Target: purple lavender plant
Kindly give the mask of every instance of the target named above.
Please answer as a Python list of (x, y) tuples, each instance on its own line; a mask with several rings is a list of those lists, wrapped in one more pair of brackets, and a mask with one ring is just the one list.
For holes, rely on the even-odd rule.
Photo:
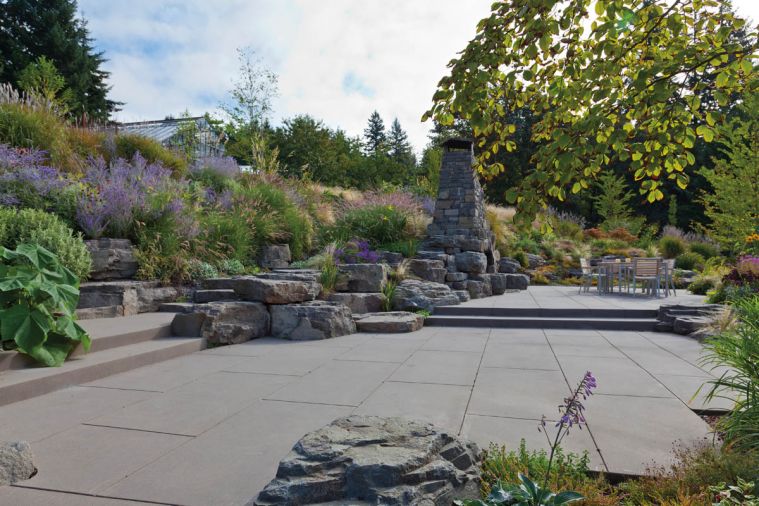
[(38, 207), (40, 199), (51, 197), (72, 182), (55, 168), (45, 165), (46, 152), (34, 149), (14, 148), (0, 143), (0, 191), (3, 195), (3, 201), (11, 205), (27, 205), (31, 207)]
[(233, 157), (225, 156), (210, 156), (201, 158), (194, 162), (191, 168), (191, 172), (196, 173), (206, 170), (221, 176), (234, 179), (240, 175), (240, 169)]
[(543, 416), (540, 424), (537, 429), (544, 434), (549, 445), (550, 449), (549, 460), (543, 486), (545, 490), (549, 479), (552, 463), (555, 453), (561, 442), (569, 433), (571, 428), (576, 426), (580, 431), (586, 422), (584, 414), (585, 408), (583, 402), (589, 398), (593, 391), (597, 386), (597, 381), (590, 371), (587, 371), (582, 379), (569, 397), (565, 398), (563, 404), (559, 405), (559, 410), (560, 416), (559, 420), (555, 425), (556, 433), (552, 441), (548, 434), (547, 429), (546, 417)]
[(369, 242), (361, 239), (353, 239), (346, 243), (343, 247), (335, 249), (334, 254), (336, 264), (359, 263), (377, 263), (380, 258), (380, 254), (371, 249)]

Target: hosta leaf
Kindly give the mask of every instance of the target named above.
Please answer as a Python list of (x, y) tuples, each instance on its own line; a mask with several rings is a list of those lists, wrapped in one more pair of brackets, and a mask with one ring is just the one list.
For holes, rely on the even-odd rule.
[(553, 504), (558, 506), (559, 505), (567, 504), (571, 502), (579, 501), (585, 499), (582, 495), (576, 492), (572, 491), (567, 491), (556, 494), (553, 500)]
[(26, 352), (42, 345), (47, 337), (47, 333), (50, 329), (50, 324), (49, 317), (36, 308), (31, 308), (27, 303), (20, 303), (4, 311), (2, 315), (1, 330), (2, 334), (6, 339), (11, 338), (15, 341), (20, 349)]

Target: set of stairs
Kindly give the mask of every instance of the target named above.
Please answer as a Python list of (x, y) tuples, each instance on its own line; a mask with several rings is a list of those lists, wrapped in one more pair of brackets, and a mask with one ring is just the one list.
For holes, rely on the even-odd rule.
[(657, 311), (642, 309), (578, 309), (520, 308), (498, 308), (455, 306), (442, 306), (436, 308), (431, 316), (425, 320), (425, 326), (494, 328), (557, 329), (610, 330), (651, 331), (655, 329), (657, 322)]
[(199, 337), (172, 336), (171, 325), (174, 315), (170, 313), (144, 313), (139, 315), (111, 318), (93, 319), (79, 322), (93, 340), (88, 354), (77, 348), (61, 367), (52, 368), (35, 365), (28, 357), (14, 351), (0, 352), (0, 406), (37, 396), (68, 386), (90, 382), (104, 377), (188, 354), (205, 348), (205, 341)]

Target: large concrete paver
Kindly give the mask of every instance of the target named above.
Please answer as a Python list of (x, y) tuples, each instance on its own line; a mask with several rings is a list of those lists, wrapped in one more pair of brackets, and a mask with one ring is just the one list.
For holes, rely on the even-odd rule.
[(372, 339), (349, 350), (337, 356), (336, 360), (343, 360), (373, 362), (382, 362), (401, 363), (408, 359), (423, 343), (419, 341), (390, 341), (379, 339)]
[(350, 350), (350, 348), (334, 347), (293, 346), (292, 348), (277, 348), (259, 356), (249, 357), (245, 360), (225, 368), (224, 371), (299, 376), (303, 376), (329, 362), (334, 358)]
[(188, 441), (188, 437), (140, 431), (128, 431), (110, 428), (80, 425), (33, 445), (34, 461), (39, 473), (31, 479), (20, 483), (20, 486), (86, 493), (94, 493), (99, 492), (175, 448)]
[(382, 416), (399, 416), (431, 422), (455, 434), (459, 432), (466, 407), (470, 397), (471, 388), (467, 386), (453, 385), (444, 385), (424, 383), (407, 383), (385, 382), (362, 403), (354, 412), (358, 414), (364, 414)]
[(590, 370), (597, 379), (598, 384), (597, 392), (616, 395), (662, 397), (673, 397), (672, 393), (651, 374), (627, 358), (559, 356), (558, 360), (570, 384), (575, 384), (580, 381), (585, 373)]
[(339, 417), (349, 414), (351, 408), (286, 402), (262, 401), (231, 417), (199, 437), (183, 445), (106, 490), (104, 495), (193, 506), (210, 506), (243, 505), (252, 498), (274, 477), (278, 461), (285, 456), (299, 438)]
[(269, 400), (318, 403), (345, 406), (357, 406), (373, 392), (399, 365), (394, 363), (346, 361), (333, 360), (305, 376), (291, 382), (265, 398)]
[(550, 419), (557, 419), (557, 407), (570, 392), (561, 371), (555, 370), (543, 370), (492, 368), (482, 368), (479, 372), (467, 413), (472, 414), (539, 420), (543, 415)]
[(34, 443), (100, 416), (144, 400), (157, 394), (149, 392), (80, 387), (70, 387), (55, 392), (5, 406), (0, 409), (0, 440), (24, 440)]
[(559, 365), (550, 346), (546, 344), (541, 346), (536, 345), (516, 346), (495, 342), (489, 342), (482, 360), (482, 367), (514, 368), (521, 369), (559, 370)]
[(151, 504), (155, 506), (156, 503), (138, 502), (119, 499), (106, 498), (80, 494), (46, 490), (33, 489), (17, 486), (9, 486), (5, 487), (0, 487), (0, 504), (18, 506), (134, 506), (147, 505)]
[(285, 376), (221, 372), (205, 376), (168, 392), (126, 407), (118, 411), (93, 419), (88, 423), (96, 425), (193, 436), (198, 435), (253, 403), (261, 397), (271, 393), (287, 383), (293, 381), (292, 377)]
[(393, 381), (416, 383), (428, 383), (458, 385), (473, 385), (482, 356), (482, 352), (467, 352), (418, 350), (389, 378)]
[(601, 450), (605, 461), (611, 471), (619, 473), (638, 474), (644, 473), (654, 463), (659, 466), (666, 466), (672, 463), (674, 444), (689, 446), (711, 440), (709, 426), (676, 398), (660, 398), (605, 395), (595, 395), (586, 404), (586, 415), (596, 442)]

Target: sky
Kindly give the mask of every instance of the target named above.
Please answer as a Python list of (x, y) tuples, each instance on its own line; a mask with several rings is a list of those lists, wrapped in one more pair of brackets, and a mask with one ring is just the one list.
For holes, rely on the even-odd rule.
[[(226, 100), (238, 71), (237, 48), (252, 48), (268, 68), (279, 76), (279, 97), (273, 102), (272, 124), (299, 114), (308, 114), (353, 136), (361, 135), (371, 113), (377, 109), (388, 127), (396, 116), (418, 153), (426, 144), (431, 122), (421, 123), (421, 117), (430, 105), (438, 81), (446, 74), (446, 66), (475, 34), (477, 22), (489, 14), (490, 0), (88, 0), (79, 0), (79, 11), (86, 20), (96, 49), (105, 52), (104, 69), (110, 72), (111, 98), (126, 103), (114, 118), (119, 121), (139, 121), (161, 119), (168, 115), (218, 113), (219, 104)], [(733, 0), (738, 14), (759, 22), (759, 0)]]

